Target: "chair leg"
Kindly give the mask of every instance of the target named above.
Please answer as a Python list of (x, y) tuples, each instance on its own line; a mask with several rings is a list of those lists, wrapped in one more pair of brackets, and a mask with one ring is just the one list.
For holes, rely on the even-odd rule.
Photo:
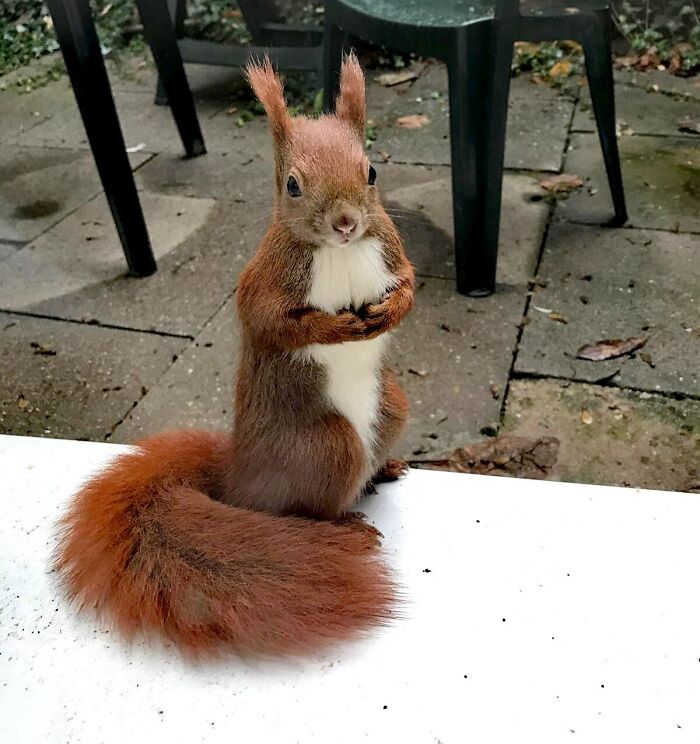
[[(498, 213), (500, 209), (500, 170), (488, 162), (489, 155), (490, 125), (486, 115), (489, 109), (491, 64), (489, 28), (474, 26), (456, 30), (453, 48), (448, 55), (449, 94), (455, 251), (457, 286), (459, 293), (480, 298), (494, 292), (498, 241)], [(489, 185), (489, 176), (495, 177), (499, 183)]]
[(324, 88), (323, 109), (326, 113), (334, 111), (335, 106), (335, 99), (339, 91), (339, 79), (343, 53), (347, 37), (344, 31), (334, 24), (331, 18), (326, 17), (324, 29), (323, 70), (323, 80)]
[[(176, 38), (179, 39), (183, 36), (184, 23), (186, 16), (186, 0), (166, 0), (171, 21), (174, 26)], [(154, 102), (156, 105), (165, 106), (169, 105), (167, 94), (160, 74), (157, 80)]]
[(137, 4), (144, 28), (144, 32), (153, 54), (159, 73), (159, 78), (165, 90), (187, 157), (201, 155), (206, 151), (193, 100), (178, 47), (176, 34), (166, 0), (137, 0)]
[(47, 0), (49, 10), (97, 167), (130, 270), (135, 275), (148, 276), (157, 270), (127, 153), (99, 43), (87, 0)]
[(610, 20), (607, 14), (593, 16), (591, 23), (586, 26), (586, 31), (580, 40), (584, 48), (590, 93), (615, 213), (614, 219), (608, 224), (618, 226), (627, 222), (627, 215), (616, 132), (615, 100), (614, 95), (614, 81), (612, 69), (612, 55), (609, 24)]

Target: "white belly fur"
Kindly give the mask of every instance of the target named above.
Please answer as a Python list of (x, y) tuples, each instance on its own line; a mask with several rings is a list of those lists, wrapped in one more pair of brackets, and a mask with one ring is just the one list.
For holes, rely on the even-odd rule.
[[(374, 427), (378, 413), (382, 362), (388, 334), (383, 334), (373, 339), (329, 345), (311, 345), (303, 351), (325, 368), (327, 380), (326, 394), (333, 407), (352, 424), (361, 440), (367, 456), (371, 456), (374, 440)], [(333, 313), (351, 307), (357, 309), (365, 303), (377, 302), (396, 281), (386, 268), (380, 244), (374, 239), (363, 239), (349, 246), (331, 245), (320, 247), (314, 254), (311, 285), (308, 298), (308, 305)]]

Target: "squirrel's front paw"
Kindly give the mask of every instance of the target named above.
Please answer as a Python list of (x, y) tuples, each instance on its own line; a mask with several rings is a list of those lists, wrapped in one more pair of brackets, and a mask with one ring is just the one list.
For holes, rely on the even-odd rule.
[(364, 320), (368, 333), (378, 333), (387, 330), (395, 325), (393, 309), (390, 300), (385, 300), (379, 303), (366, 305), (362, 307), (359, 313), (360, 317)]
[(359, 339), (365, 337), (367, 332), (367, 324), (364, 319), (354, 312), (350, 310), (343, 310), (336, 313), (335, 318), (339, 334), (346, 340)]

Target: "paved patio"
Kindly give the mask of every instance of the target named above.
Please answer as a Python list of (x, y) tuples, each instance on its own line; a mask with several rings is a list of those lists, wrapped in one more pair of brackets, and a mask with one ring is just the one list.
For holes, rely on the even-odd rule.
[[(558, 458), (547, 477), (565, 480), (686, 490), (699, 488), (700, 475), (700, 289), (700, 136), (678, 131), (680, 117), (700, 118), (700, 83), (663, 74), (618, 73), (618, 114), (630, 220), (623, 230), (600, 227), (612, 213), (586, 90), (562, 93), (523, 77), (514, 80), (509, 124), (498, 291), (479, 301), (458, 296), (454, 290), (446, 81), (445, 69), (431, 62), (414, 82), (386, 89), (374, 81), (380, 71), (369, 71), (369, 112), (377, 135), (370, 151), (386, 203), (394, 210), (419, 277), (415, 309), (396, 334), (392, 360), (412, 403), (410, 425), (397, 453), (413, 461), (438, 459), (458, 447), (504, 433), (560, 439)], [(238, 348), (234, 312), (237, 277), (264, 231), (271, 209), (271, 152), (264, 118), (235, 126), (244, 83), (234, 71), (188, 67), (209, 152), (205, 157), (185, 161), (168, 108), (153, 106), (154, 69), (135, 60), (112, 76), (114, 89), (141, 196), (159, 265), (158, 274), (144, 280), (129, 277), (66, 78), (25, 94), (12, 84), (17, 74), (0, 81), (0, 196), (0, 433), (126, 442), (168, 426), (228, 427), (231, 414), (231, 383)], [(648, 337), (643, 351), (603, 363), (575, 360), (577, 348), (602, 338)], [(565, 199), (551, 200), (539, 185), (543, 177), (562, 171), (583, 176), (586, 185)], [(425, 113), (431, 123), (414, 131), (395, 126), (397, 116)]]

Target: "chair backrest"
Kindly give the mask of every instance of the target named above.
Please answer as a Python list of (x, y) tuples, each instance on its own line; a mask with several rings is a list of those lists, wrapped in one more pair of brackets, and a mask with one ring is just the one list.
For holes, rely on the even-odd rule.
[(283, 19), (281, 11), (275, 0), (238, 0), (238, 5), (253, 39), (257, 43), (264, 42), (265, 35), (262, 25), (272, 23), (281, 23)]

